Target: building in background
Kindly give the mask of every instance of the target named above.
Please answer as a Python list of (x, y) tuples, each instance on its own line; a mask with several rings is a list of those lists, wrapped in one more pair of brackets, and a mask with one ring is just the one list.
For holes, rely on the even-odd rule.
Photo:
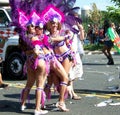
[(81, 15), (82, 19), (86, 19), (89, 15), (90, 14), (90, 10), (91, 10), (89, 6), (83, 6), (81, 9)]

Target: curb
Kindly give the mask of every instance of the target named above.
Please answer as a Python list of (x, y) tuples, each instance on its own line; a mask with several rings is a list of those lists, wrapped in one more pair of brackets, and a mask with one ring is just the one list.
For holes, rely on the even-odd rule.
[[(102, 51), (94, 50), (96, 51), (91, 51), (85, 50), (85, 54), (89, 55), (94, 54), (103, 54), (103, 52)], [(111, 54), (114, 55), (120, 55), (119, 53), (115, 51), (111, 51)]]
[(93, 54), (102, 54), (102, 51), (96, 51), (98, 50), (94, 51), (90, 51), (86, 50), (85, 53), (86, 54), (90, 55)]

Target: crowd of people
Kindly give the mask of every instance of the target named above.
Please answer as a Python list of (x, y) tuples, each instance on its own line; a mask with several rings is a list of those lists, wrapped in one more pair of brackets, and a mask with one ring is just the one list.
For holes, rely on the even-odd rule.
[[(105, 20), (101, 29), (99, 29), (97, 25), (92, 26), (91, 23), (88, 27), (88, 32), (87, 36), (90, 42), (90, 44), (102, 44), (103, 48), (102, 49), (103, 54), (107, 57), (108, 61), (107, 64), (110, 65), (114, 65), (114, 61), (112, 56), (111, 51), (114, 46), (118, 49), (116, 50), (120, 49), (117, 47), (120, 47), (116, 44), (120, 44), (116, 42), (115, 44), (114, 39), (119, 38), (119, 29), (114, 23), (109, 20)], [(111, 29), (112, 31), (110, 32), (109, 30)], [(111, 35), (114, 34), (114, 36)]]
[(93, 24), (89, 24), (88, 27), (87, 37), (91, 45), (92, 44), (99, 44), (100, 40), (104, 38), (104, 28), (98, 28), (100, 27), (96, 24), (91, 25)]

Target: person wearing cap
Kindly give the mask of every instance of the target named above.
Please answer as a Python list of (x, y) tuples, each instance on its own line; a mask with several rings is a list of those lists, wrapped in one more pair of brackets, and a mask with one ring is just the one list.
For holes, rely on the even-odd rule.
[[(69, 84), (67, 88), (68, 92), (69, 96), (70, 94), (71, 99), (78, 100), (80, 100), (82, 98), (76, 94), (74, 90), (73, 85), (74, 81), (78, 78), (82, 76), (81, 75), (84, 73), (81, 71), (80, 71), (82, 68), (82, 63), (80, 59), (78, 54), (76, 53), (75, 53), (74, 62), (69, 72)], [(68, 47), (69, 48), (74, 52), (75, 52), (74, 48), (73, 43), (73, 38), (74, 40), (73, 35), (74, 35), (68, 28), (65, 32), (66, 39), (66, 43)]]
[[(82, 43), (84, 39), (84, 29), (82, 24), (81, 23), (81, 22), (76, 21), (76, 22), (73, 26), (73, 28), (77, 30), (78, 32), (79, 33), (74, 33), (73, 36), (72, 43), (71, 45), (72, 49), (75, 53), (76, 65), (72, 66), (72, 67), (69, 73), (70, 85), (68, 86), (68, 90), (70, 95), (72, 99), (76, 100), (80, 100), (81, 98), (80, 96), (76, 94), (73, 87), (74, 81), (75, 80), (79, 78), (80, 79), (82, 77), (83, 73), (83, 69), (82, 58), (84, 54), (83, 44)], [(74, 13), (74, 16), (77, 18), (79, 18), (77, 13)]]
[[(22, 90), (21, 95), (21, 109), (23, 112), (26, 108), (26, 104), (25, 106), (26, 100), (31, 89), (35, 82), (36, 82), (36, 101), (34, 114), (37, 115), (45, 114), (49, 112), (46, 110), (42, 110), (41, 107), (44, 106), (45, 98), (45, 94), (43, 90), (43, 88), (46, 78), (47, 74), (46, 70), (45, 57), (44, 53), (42, 49), (43, 45), (39, 42), (39, 38), (36, 35), (35, 29), (35, 25), (33, 24), (31, 20), (27, 23), (26, 28), (27, 28), (26, 33), (26, 37), (31, 44), (30, 45), (32, 46), (28, 46), (32, 48), (29, 48), (23, 49), (25, 53), (27, 58), (26, 62), (25, 66), (26, 64), (27, 72), (27, 76), (28, 76), (26, 85), (24, 89)], [(27, 44), (26, 47), (28, 47)], [(21, 45), (22, 47), (22, 44)]]
[[(83, 55), (85, 55), (84, 49), (83, 46), (83, 41), (85, 38), (85, 31), (83, 26), (81, 22), (76, 22), (75, 26), (74, 24), (73, 27), (74, 28), (77, 30), (78, 30), (78, 34), (74, 34), (73, 43), (74, 50), (78, 53), (79, 53), (81, 59), (82, 61)], [(76, 18), (79, 18), (77, 13), (74, 14)]]

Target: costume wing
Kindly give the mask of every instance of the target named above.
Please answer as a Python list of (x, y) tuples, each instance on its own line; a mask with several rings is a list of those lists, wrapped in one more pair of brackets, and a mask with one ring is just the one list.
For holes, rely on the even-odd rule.
[(110, 39), (114, 42), (114, 46), (118, 53), (120, 53), (120, 38), (117, 33), (116, 31), (111, 28), (108, 28), (108, 32), (107, 33)]

